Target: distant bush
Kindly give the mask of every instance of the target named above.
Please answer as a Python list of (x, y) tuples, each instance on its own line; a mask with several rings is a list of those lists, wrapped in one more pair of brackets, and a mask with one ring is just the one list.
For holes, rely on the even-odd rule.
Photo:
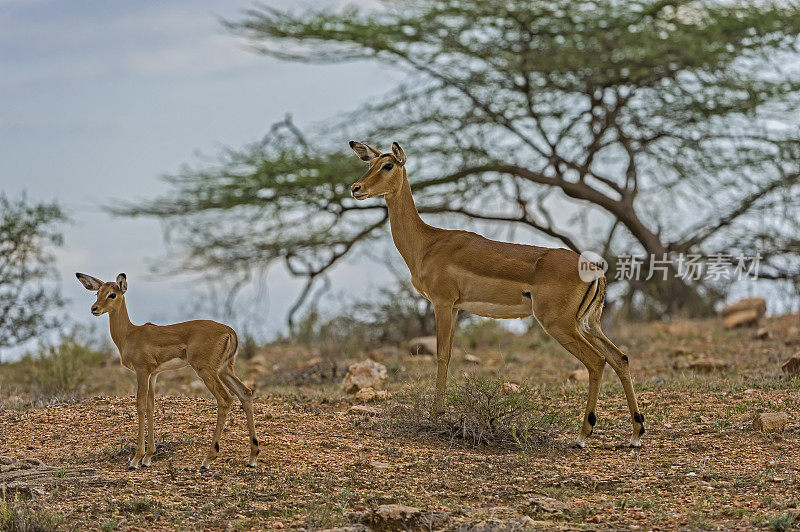
[(342, 307), (335, 316), (325, 316), (314, 308), (310, 310), (298, 320), (289, 339), (293, 342), (309, 345), (316, 344), (325, 349), (348, 352), (384, 345), (401, 345), (413, 337), (435, 334), (435, 321), (430, 303), (421, 296), (407, 283), (401, 282), (393, 288), (381, 288), (368, 298), (354, 301)]
[(25, 387), (32, 393), (44, 396), (55, 396), (76, 395), (90, 380), (96, 368), (101, 366), (110, 358), (108, 353), (80, 341), (73, 335), (65, 338), (56, 344), (42, 344), (35, 352), (29, 353), (17, 362), (3, 364), (3, 382), (6, 387)]
[(468, 320), (461, 320), (459, 329), (456, 340), (459, 345), (473, 349), (491, 347), (496, 347), (505, 339), (509, 339), (509, 330), (505, 328), (500, 320), (490, 319), (486, 319), (473, 316)]
[(17, 499), (9, 500), (4, 500), (0, 499), (0, 530), (7, 532), (51, 532), (59, 529), (59, 523), (57, 519), (42, 508), (29, 502)]
[(41, 348), (34, 362), (34, 372), (32, 376), (42, 394), (55, 394), (75, 391), (85, 384), (90, 376), (92, 369), (101, 365), (107, 360), (109, 354), (96, 350), (85, 344), (77, 341), (73, 338), (67, 338), (57, 345), (46, 345)]

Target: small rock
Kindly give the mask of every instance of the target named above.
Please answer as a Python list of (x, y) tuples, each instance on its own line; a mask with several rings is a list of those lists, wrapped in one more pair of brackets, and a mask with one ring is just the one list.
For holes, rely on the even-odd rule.
[(568, 377), (568, 381), (573, 382), (580, 383), (584, 383), (589, 382), (589, 374), (588, 370), (584, 369), (577, 369), (572, 372)]
[(425, 336), (411, 339), (408, 343), (408, 349), (412, 355), (419, 355), (424, 354), (435, 355), (437, 351), (437, 340), (435, 336)]
[(522, 391), (520, 385), (509, 382), (504, 382), (502, 385), (503, 392), (508, 394), (511, 393), (518, 394)]
[(368, 514), (363, 515), (363, 519), (367, 520), (371, 529), (376, 531), (401, 530), (425, 531), (444, 528), (449, 523), (449, 516), (443, 512), (425, 511), (412, 507), (399, 504), (390, 504), (380, 506)]
[(558, 513), (567, 510), (569, 506), (565, 503), (554, 498), (546, 497), (534, 497), (527, 500), (533, 510), (546, 512), (549, 513)]
[(732, 328), (746, 326), (755, 326), (766, 313), (766, 300), (763, 298), (745, 298), (729, 305), (722, 309), (722, 315), (725, 317), (723, 325), (727, 328)]
[(760, 327), (755, 334), (755, 339), (762, 340), (768, 339), (771, 335), (770, 331), (766, 328), (764, 327)]
[(366, 402), (377, 400), (384, 400), (388, 399), (392, 396), (388, 391), (382, 390), (376, 390), (370, 387), (359, 389), (359, 391), (356, 394), (356, 399)]
[(753, 429), (757, 431), (772, 433), (780, 433), (784, 431), (788, 423), (788, 415), (784, 412), (777, 413), (760, 413), (755, 416), (753, 420)]
[(691, 349), (685, 346), (677, 346), (679, 347), (675, 347), (672, 351), (672, 356), (678, 356), (691, 354)]
[(702, 357), (689, 363), (689, 368), (696, 371), (707, 372), (717, 371), (727, 369), (729, 365), (727, 361), (721, 359), (710, 357)]
[(691, 360), (688, 356), (682, 355), (676, 358), (673, 362), (673, 369), (680, 370), (686, 369), (690, 366)]
[(464, 355), (463, 360), (466, 362), (476, 364), (478, 364), (482, 361), (478, 357), (468, 353)]
[(18, 481), (12, 481), (7, 483), (0, 485), (0, 495), (2, 499), (9, 500), (13, 500), (17, 496), (25, 498), (32, 498), (34, 494), (33, 489), (26, 482)]
[(505, 519), (491, 518), (469, 524), (468, 528), (459, 528), (459, 530), (468, 530), (472, 532), (506, 532), (513, 531), (547, 529), (541, 527), (541, 523), (538, 523), (528, 516), (524, 516), (519, 518), (509, 518)]
[(782, 366), (782, 371), (787, 375), (800, 375), (800, 351), (786, 361)]
[(7, 456), (0, 456), (0, 465), (9, 465), (13, 464), (16, 460), (14, 458)]
[(349, 408), (348, 414), (353, 415), (373, 416), (381, 414), (381, 410), (377, 408), (364, 405), (354, 405)]
[(759, 313), (755, 310), (742, 310), (730, 314), (724, 318), (723, 324), (725, 328), (729, 329), (741, 327), (753, 326), (757, 325), (759, 318)]
[(347, 374), (342, 382), (342, 387), (345, 392), (350, 393), (354, 393), (363, 388), (369, 387), (376, 389), (380, 388), (387, 375), (387, 371), (384, 365), (369, 359), (349, 365)]
[(399, 358), (406, 356), (406, 352), (398, 347), (389, 345), (390, 346), (383, 346), (369, 351), (368, 358), (380, 362), (386, 359)]
[(380, 469), (387, 469), (391, 468), (391, 464), (384, 462), (377, 461), (373, 461), (369, 463), (373, 468)]

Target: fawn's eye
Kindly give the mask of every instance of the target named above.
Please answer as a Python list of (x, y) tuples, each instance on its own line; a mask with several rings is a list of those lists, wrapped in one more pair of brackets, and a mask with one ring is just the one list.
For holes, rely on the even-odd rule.
[(387, 163), (389, 164), (384, 165), (382, 169), (386, 171), (388, 171), (392, 169), (393, 168), (393, 164), (391, 163)]
[(115, 293), (111, 293), (110, 295), (109, 293), (108, 299), (114, 299), (116, 298), (116, 294)]

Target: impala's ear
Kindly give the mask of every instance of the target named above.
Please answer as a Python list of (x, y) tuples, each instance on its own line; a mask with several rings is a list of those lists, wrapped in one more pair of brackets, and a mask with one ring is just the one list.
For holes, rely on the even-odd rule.
[(77, 278), (83, 285), (87, 290), (94, 291), (98, 291), (104, 283), (100, 280), (91, 276), (81, 273), (76, 273)]
[(368, 162), (381, 155), (381, 152), (365, 144), (358, 142), (354, 141), (350, 141), (349, 144), (354, 151), (363, 161)]
[(117, 277), (116, 281), (119, 287), (120, 291), (124, 294), (127, 290), (127, 281), (125, 273), (120, 273)]
[(403, 150), (397, 142), (392, 142), (392, 152), (397, 162), (400, 166), (404, 165), (406, 161), (406, 156)]

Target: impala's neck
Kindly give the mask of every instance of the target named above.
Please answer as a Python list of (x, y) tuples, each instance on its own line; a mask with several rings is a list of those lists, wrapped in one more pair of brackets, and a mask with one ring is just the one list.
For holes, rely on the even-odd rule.
[(403, 169), (403, 183), (399, 191), (385, 196), (393, 241), (413, 275), (416, 270), (416, 260), (422, 253), (432, 229), (420, 217), (413, 198), (410, 185), (406, 175), (405, 169)]
[(130, 330), (134, 327), (129, 318), (125, 300), (123, 295), (118, 309), (113, 311), (109, 312), (110, 326), (110, 332), (112, 339), (122, 355), (122, 345)]

